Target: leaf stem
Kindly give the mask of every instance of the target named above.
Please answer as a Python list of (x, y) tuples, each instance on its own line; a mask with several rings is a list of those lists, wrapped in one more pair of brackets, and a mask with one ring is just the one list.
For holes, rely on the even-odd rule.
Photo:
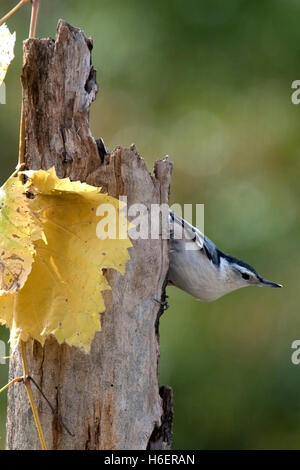
[(41, 445), (43, 450), (47, 450), (47, 448), (43, 432), (38, 413), (34, 400), (30, 383), (28, 364), (26, 354), (26, 346), (23, 340), (20, 341), (20, 346), (22, 358), (22, 362), (24, 375), (23, 381), (27, 392), (28, 397), (33, 414), (35, 423), (39, 437)]
[(11, 16), (21, 7), (26, 3), (27, 3), (32, 0), (21, 0), (15, 7), (8, 12), (5, 16), (0, 19), (0, 26), (3, 23)]
[[(23, 100), (22, 99), (21, 112), (20, 124), (19, 141), (19, 147), (18, 164), (20, 165), (24, 162), (25, 144), (25, 118), (24, 113)], [(29, 38), (34, 38), (36, 33), (36, 29), (39, 10), (40, 0), (32, 0), (32, 4), (31, 17), (29, 33)], [(29, 0), (24, 0), (27, 1)]]
[(9, 382), (3, 387), (0, 389), (0, 393), (1, 393), (7, 389), (8, 388), (15, 383), (20, 382), (24, 381), (23, 380), (23, 377), (18, 377), (14, 379)]
[(32, 1), (32, 5), (31, 18), (29, 34), (29, 38), (34, 38), (36, 33), (36, 29), (38, 16), (39, 10), (40, 0), (30, 0)]
[(23, 371), (24, 375), (24, 379), (29, 376), (29, 371), (27, 359), (26, 352), (26, 347), (24, 341), (20, 340), (20, 345), (22, 361)]
[(26, 346), (25, 344), (21, 339), (20, 343), (23, 371), (23, 377), (18, 377), (10, 381), (10, 382), (0, 389), (0, 394), (12, 385), (18, 382), (23, 382), (25, 386), (30, 404), (32, 410), (35, 423), (40, 441), (42, 449), (47, 451), (47, 448), (37, 409), (35, 404), (31, 387), (30, 380), (34, 380), (29, 376), (29, 371), (27, 359), (26, 354)]
[[(34, 400), (30, 382), (30, 378), (28, 364), (26, 354), (26, 347), (24, 342), (20, 339), (20, 345), (23, 369), (24, 376), (16, 378), (0, 389), (0, 393), (15, 383), (23, 381), (27, 393), (40, 441), (43, 450), (47, 450), (46, 444), (38, 413)], [(2, 18), (0, 20), (0, 24), (4, 23), (12, 15), (23, 5), (28, 2), (31, 1), (32, 5), (30, 26), (29, 33), (29, 38), (33, 38), (35, 37), (39, 7), (39, 0), (21, 0), (19, 3)], [(18, 170), (24, 162), (25, 138), (25, 120), (23, 103), (22, 101), (21, 112), (20, 128), (19, 147)]]

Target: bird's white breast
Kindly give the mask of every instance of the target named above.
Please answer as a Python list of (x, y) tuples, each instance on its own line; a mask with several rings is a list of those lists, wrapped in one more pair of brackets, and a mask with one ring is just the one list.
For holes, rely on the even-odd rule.
[(172, 284), (188, 292), (192, 295), (201, 300), (206, 301), (214, 300), (229, 292), (233, 289), (229, 281), (226, 277), (226, 270), (222, 265), (220, 269), (212, 263), (207, 257), (203, 250), (185, 250), (185, 241), (177, 240), (171, 241), (170, 258), (170, 267), (168, 277)]

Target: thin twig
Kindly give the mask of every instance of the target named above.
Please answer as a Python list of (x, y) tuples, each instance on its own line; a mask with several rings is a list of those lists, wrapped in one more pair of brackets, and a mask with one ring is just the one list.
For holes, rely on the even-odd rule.
[(19, 382), (23, 382), (23, 377), (18, 377), (14, 379), (9, 382), (3, 387), (0, 389), (0, 393), (2, 393), (4, 391), (8, 388), (15, 383)]
[(29, 34), (29, 38), (34, 38), (36, 33), (36, 29), (38, 16), (39, 10), (40, 0), (31, 0), (32, 2), (32, 6), (31, 17)]
[(29, 372), (26, 354), (26, 348), (25, 344), (21, 339), (20, 344), (24, 376), (24, 380), (23, 380), (27, 393), (30, 404), (33, 414), (35, 423), (39, 437), (41, 445), (43, 450), (47, 450), (47, 448), (44, 436), (39, 417), (36, 406), (34, 400), (30, 383), (29, 375), (28, 370)]
[(28, 376), (28, 379), (30, 379), (39, 391), (56, 417), (59, 422), (62, 426), (67, 432), (70, 436), (75, 437), (75, 436), (67, 427), (63, 422), (62, 420), (53, 406), (44, 393), (40, 387), (34, 379), (30, 376)]
[(26, 3), (27, 3), (32, 0), (21, 0), (15, 7), (8, 12), (5, 16), (0, 19), (0, 26), (3, 23), (11, 16), (21, 7)]
[[(21, 339), (20, 344), (24, 377), (14, 379), (1, 389), (0, 392), (6, 389), (13, 384), (22, 380), (25, 386), (30, 404), (33, 414), (35, 423), (41, 444), (43, 450), (47, 450), (46, 444), (36, 406), (34, 400), (29, 377), (29, 371), (26, 353), (26, 348), (25, 344)], [(30, 26), (29, 33), (29, 38), (34, 38), (36, 30), (39, 7), (39, 0), (25, 0), (21, 0), (13, 9), (0, 20), (0, 25), (4, 22), (12, 15), (23, 5), (28, 2), (31, 1), (32, 5)], [(24, 162), (25, 140), (25, 120), (23, 104), (23, 100), (22, 99), (20, 127), (19, 148), (18, 164), (17, 169), (19, 170)], [(23, 179), (21, 175), (21, 180)]]
[[(50, 408), (53, 414), (61, 425), (66, 431), (70, 436), (75, 437), (75, 436), (68, 428), (64, 423), (53, 406), (40, 387), (37, 383), (31, 376), (27, 376), (26, 379), (27, 381), (31, 381), (35, 386), (38, 390)], [(0, 393), (4, 392), (7, 389), (14, 384), (17, 383), (23, 382), (25, 385), (25, 381), (23, 375), (22, 377), (18, 377), (14, 379), (9, 382), (3, 387), (0, 389)], [(27, 360), (26, 362), (26, 368), (27, 366)]]
[[(29, 372), (26, 354), (26, 348), (25, 344), (21, 339), (20, 344), (22, 357), (22, 361), (24, 373), (24, 383), (33, 414), (35, 423), (39, 437), (41, 445), (43, 450), (47, 450), (47, 448), (44, 436), (39, 417), (33, 396), (29, 376)], [(18, 166), (21, 166), (24, 162), (25, 140), (25, 120), (23, 102), (22, 98), (21, 114), (20, 127), (19, 150)], [(32, 0), (31, 21), (30, 20), (29, 38), (34, 38), (35, 36), (38, 15), (39, 7), (39, 0)], [(23, 175), (20, 175), (22, 182), (23, 180)]]
[[(24, 162), (25, 146), (25, 120), (23, 102), (22, 98), (21, 113), (20, 122), (19, 145), (19, 149), (18, 164), (20, 165)], [(39, 8), (40, 3), (39, 0), (32, 0), (32, 7), (30, 25), (29, 34), (29, 38), (34, 38), (35, 36), (38, 16)], [(23, 180), (23, 177), (20, 178)]]

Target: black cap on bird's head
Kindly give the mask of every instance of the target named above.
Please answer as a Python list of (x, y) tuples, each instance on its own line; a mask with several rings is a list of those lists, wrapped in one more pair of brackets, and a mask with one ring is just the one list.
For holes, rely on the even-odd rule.
[(263, 287), (272, 287), (281, 288), (283, 285), (262, 278), (252, 266), (237, 258), (225, 254), (221, 252), (221, 256), (223, 256), (232, 267), (237, 272), (245, 282), (245, 284), (258, 286)]

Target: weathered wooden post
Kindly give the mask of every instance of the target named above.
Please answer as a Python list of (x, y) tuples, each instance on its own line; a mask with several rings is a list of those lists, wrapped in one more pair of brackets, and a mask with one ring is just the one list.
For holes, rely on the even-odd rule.
[[(44, 349), (34, 340), (26, 344), (31, 374), (56, 409), (54, 414), (36, 389), (34, 393), (47, 443), (49, 449), (144, 449), (149, 448), (170, 449), (172, 412), (172, 390), (163, 386), (159, 393), (158, 374), (159, 344), (157, 323), (162, 307), (154, 300), (163, 298), (168, 265), (168, 240), (136, 240), (124, 276), (112, 271), (106, 272), (113, 291), (105, 293), (106, 311), (102, 318), (102, 331), (96, 334), (89, 356), (67, 345), (59, 346), (55, 339), (47, 340)], [(100, 142), (92, 137), (89, 127), (89, 108), (97, 93), (96, 75), (91, 63), (92, 42), (81, 30), (74, 28), (63, 21), (59, 21), (56, 39), (30, 39), (25, 42), (25, 56), (22, 78), (26, 133), (25, 161), (29, 169), (48, 169), (54, 165), (58, 175), (100, 186), (112, 196), (127, 195), (129, 204), (137, 202), (146, 205), (168, 203), (168, 197), (172, 165), (166, 158), (155, 163), (154, 174), (149, 174), (144, 161), (133, 146), (128, 149), (119, 148), (106, 155), (102, 152)], [(7, 433), (7, 449), (39, 449), (40, 445), (23, 385), (17, 384), (9, 390)], [(10, 377), (22, 375), (20, 354), (16, 352), (10, 362)], [(74, 435), (70, 435), (61, 425), (61, 419)]]

